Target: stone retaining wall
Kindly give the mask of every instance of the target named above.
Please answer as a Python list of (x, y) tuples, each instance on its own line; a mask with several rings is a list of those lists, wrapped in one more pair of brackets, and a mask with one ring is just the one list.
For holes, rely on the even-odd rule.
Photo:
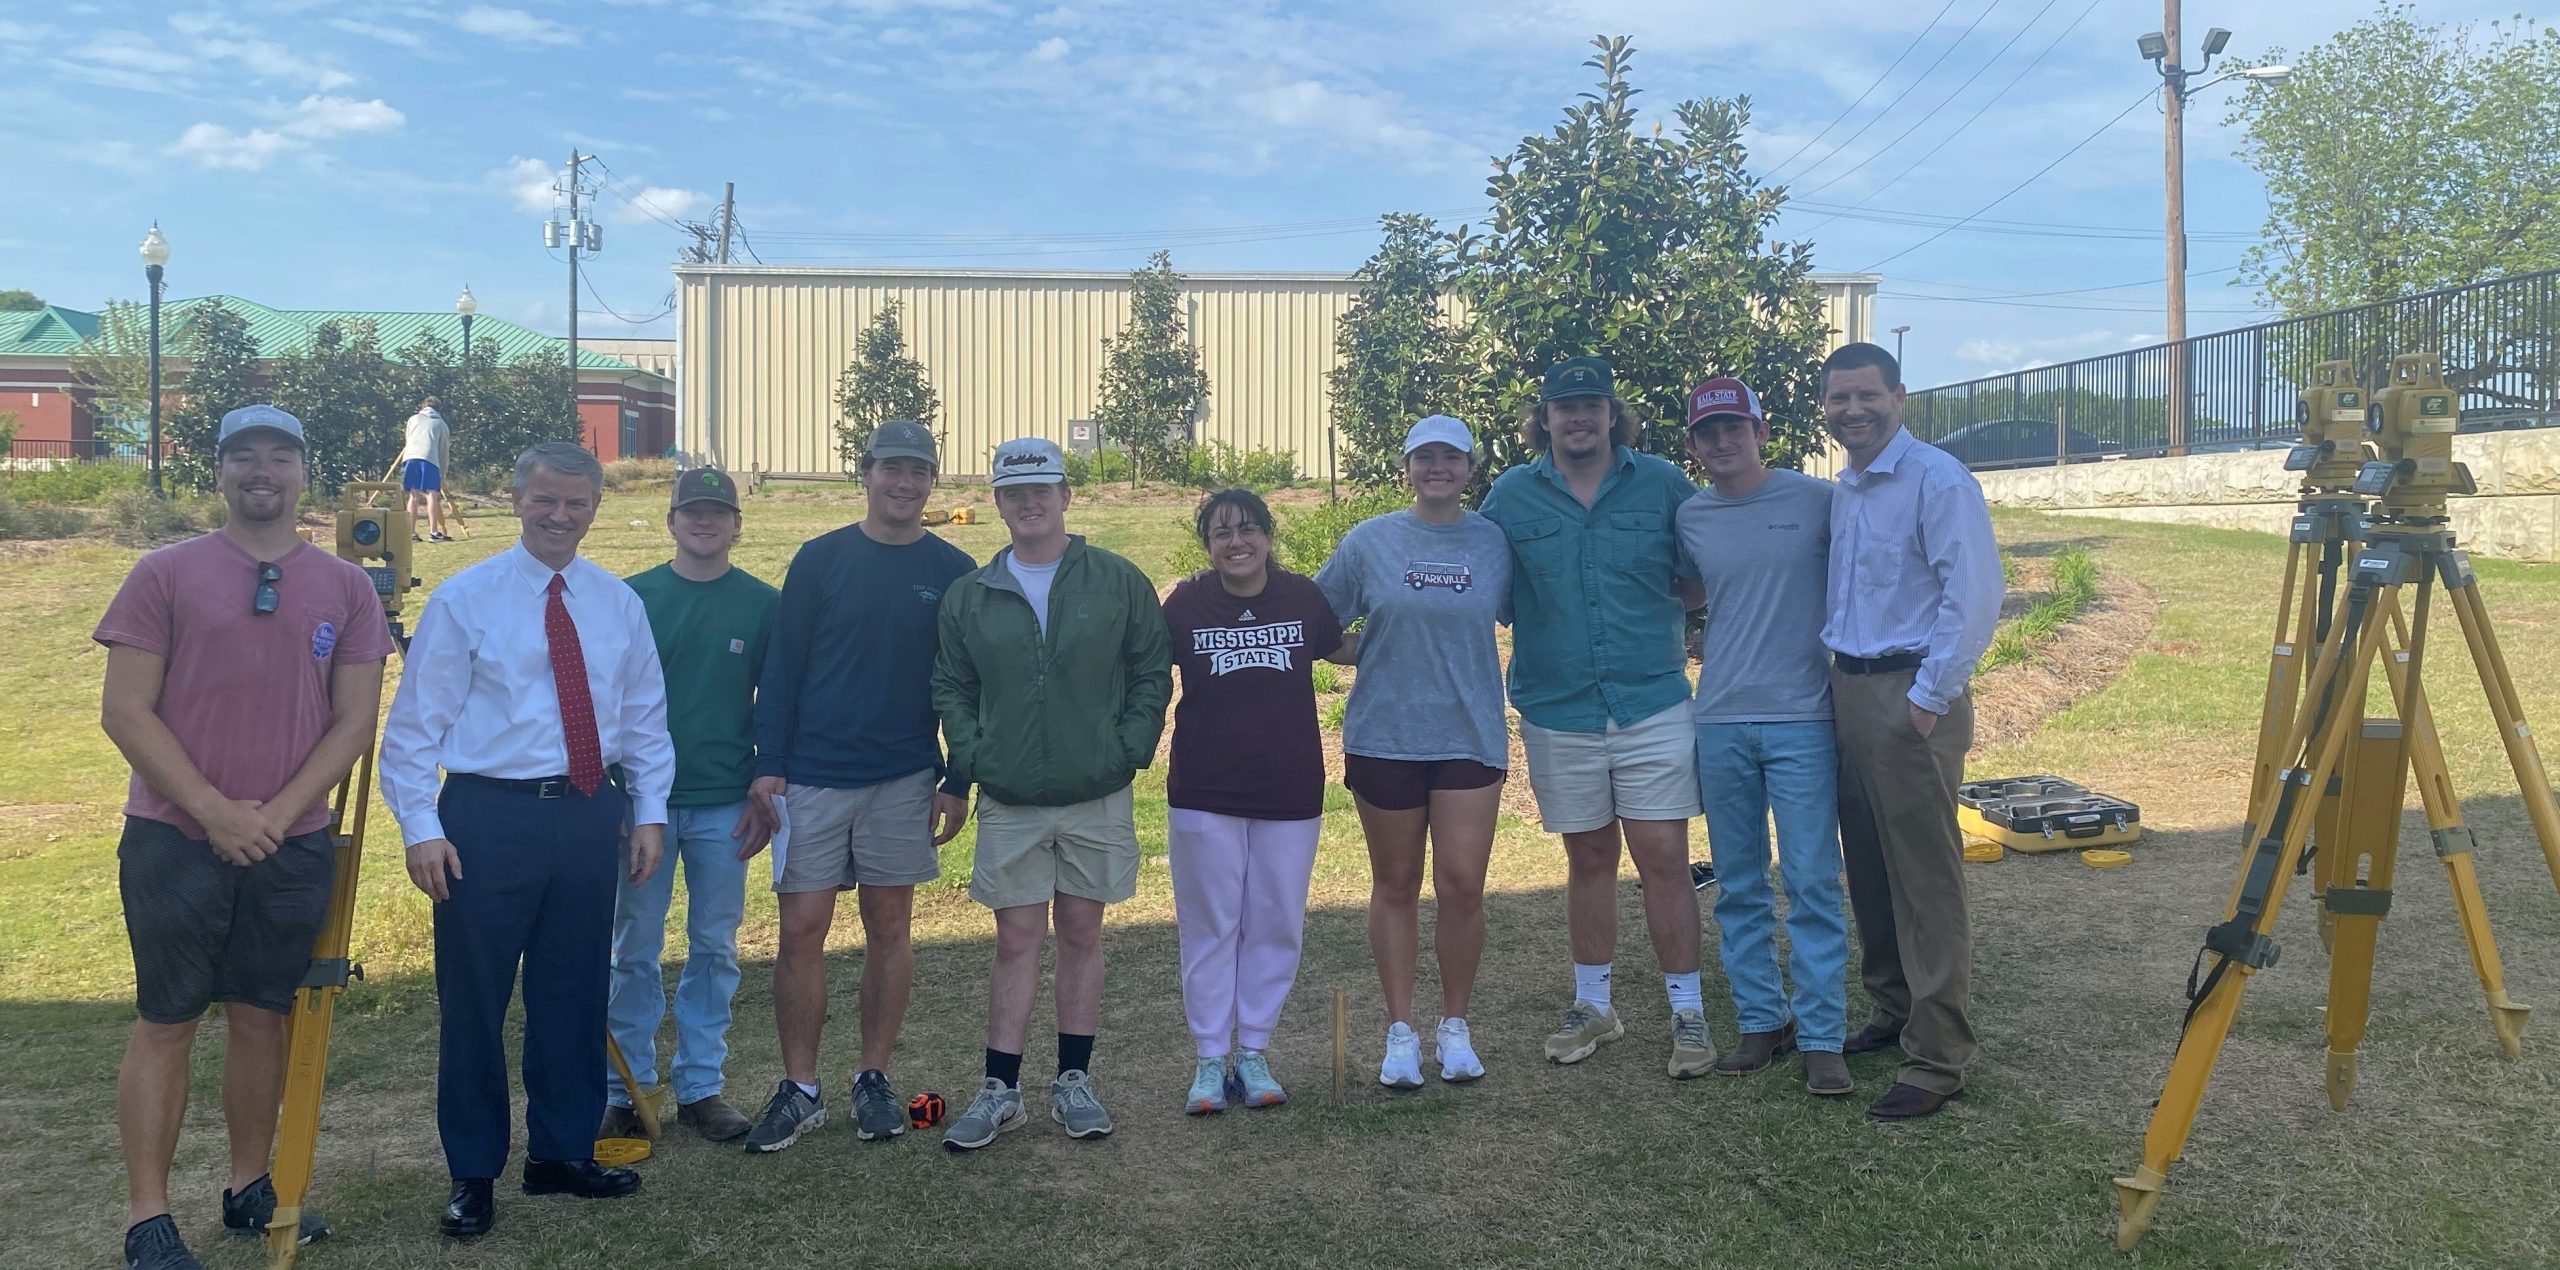
[[(2194, 524), (2281, 533), (2290, 525), (2299, 477), (2282, 469), (2283, 450), (2098, 462), (1979, 474), (1991, 505), (2164, 523)], [(2480, 488), (2478, 496), (2450, 499), (2455, 528), (2463, 545), (2481, 556), (2526, 561), (2560, 561), (2560, 427), (2456, 437), (2455, 456), (2470, 468)]]

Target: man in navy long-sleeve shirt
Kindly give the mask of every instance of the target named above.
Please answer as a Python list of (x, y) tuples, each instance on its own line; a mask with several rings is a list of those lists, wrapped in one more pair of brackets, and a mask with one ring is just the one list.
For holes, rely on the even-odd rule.
[(779, 617), (756, 700), (757, 766), (749, 796), (768, 809), (781, 800), (788, 814), (788, 849), (774, 877), (782, 926), (773, 989), (785, 1075), (746, 1142), (750, 1152), (780, 1151), (828, 1119), (820, 1091), (819, 1048), (828, 998), (823, 956), (839, 890), (855, 890), (867, 942), (859, 1005), (862, 1065), (851, 1090), (856, 1129), (863, 1140), (887, 1139), (907, 1129), (906, 1113), (884, 1072), (908, 1003), (912, 966), (910, 928), (913, 887), (939, 875), (937, 848), (957, 834), (967, 815), (966, 785), (943, 779), (944, 762), (930, 690), (941, 593), (976, 564), (967, 554), (923, 529), (921, 518), (938, 466), (933, 436), (918, 423), (891, 420), (876, 429), (860, 465), (868, 506), (863, 521), (812, 539), (796, 554), (783, 585)]

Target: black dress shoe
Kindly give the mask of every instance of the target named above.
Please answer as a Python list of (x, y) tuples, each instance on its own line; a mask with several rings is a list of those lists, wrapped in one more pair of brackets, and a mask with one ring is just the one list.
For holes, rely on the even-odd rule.
[(616, 1198), (633, 1194), (640, 1188), (641, 1178), (635, 1171), (623, 1168), (604, 1168), (591, 1159), (573, 1161), (527, 1161), (523, 1171), (523, 1191), (529, 1195), (567, 1194), (590, 1199)]
[(494, 1225), (493, 1185), (491, 1179), (455, 1179), (448, 1204), (440, 1223), (441, 1233), (448, 1237), (463, 1239), (475, 1238), (487, 1233)]
[(1870, 1118), (1882, 1121), (1903, 1121), (1919, 1119), (1934, 1115), (1949, 1102), (1963, 1096), (1963, 1089), (1941, 1094), (1906, 1083), (1896, 1083), (1887, 1094), (1869, 1107), (1867, 1113)]
[(1897, 1028), (1889, 1029), (1870, 1022), (1845, 1039), (1842, 1049), (1843, 1054), (1860, 1054), (1878, 1051), (1899, 1046), (1901, 1031)]

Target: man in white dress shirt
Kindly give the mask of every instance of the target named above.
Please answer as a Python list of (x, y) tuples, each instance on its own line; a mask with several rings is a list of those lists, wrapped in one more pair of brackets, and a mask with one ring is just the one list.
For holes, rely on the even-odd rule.
[(1850, 897), (1861, 935), (1863, 979), (1875, 1013), (1842, 1047), (1852, 1055), (1899, 1044), (1906, 1057), (1893, 1088), (1868, 1109), (1877, 1120), (1902, 1120), (1930, 1116), (1961, 1092), (1976, 1046), (1969, 1018), (1970, 940), (1954, 797), (1974, 728), (1968, 678), (1990, 641), (2003, 597), (2003, 576), (1981, 486), (1959, 460), (1902, 429), (1904, 391), (1893, 355), (1873, 344), (1853, 343), (1836, 350), (1824, 363), (1821, 402), (1827, 428), (1848, 454), (1832, 505), (1827, 621), (1821, 638), (1833, 654), (1832, 697), (1840, 760), (1840, 829)]
[[(642, 602), (625, 582), (576, 553), (600, 505), (601, 465), (577, 444), (546, 443), (526, 451), (515, 466), (514, 503), (523, 537), (507, 551), (454, 575), (436, 590), (417, 627), (381, 744), (382, 793), (403, 829), (410, 878), (435, 901), (434, 936), (441, 1026), (436, 1114), (453, 1187), (441, 1229), (461, 1239), (485, 1233), (494, 1221), (492, 1185), (509, 1154), (511, 1123), (503, 1027), (520, 965), (526, 968), (524, 1046), (528, 1141), (523, 1191), (607, 1199), (637, 1190), (637, 1174), (595, 1164), (592, 1137), (607, 1100), (602, 1073), (617, 865), (637, 884), (656, 870), (675, 765), (661, 667)], [(628, 820), (627, 858), (618, 843)]]

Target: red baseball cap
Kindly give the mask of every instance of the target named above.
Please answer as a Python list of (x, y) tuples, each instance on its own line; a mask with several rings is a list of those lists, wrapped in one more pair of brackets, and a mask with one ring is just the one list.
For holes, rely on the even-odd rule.
[(1766, 424), (1758, 395), (1739, 378), (1720, 376), (1705, 381), (1690, 393), (1686, 422), (1692, 427), (1710, 418), (1721, 415), (1734, 415), (1748, 418), (1756, 424)]

